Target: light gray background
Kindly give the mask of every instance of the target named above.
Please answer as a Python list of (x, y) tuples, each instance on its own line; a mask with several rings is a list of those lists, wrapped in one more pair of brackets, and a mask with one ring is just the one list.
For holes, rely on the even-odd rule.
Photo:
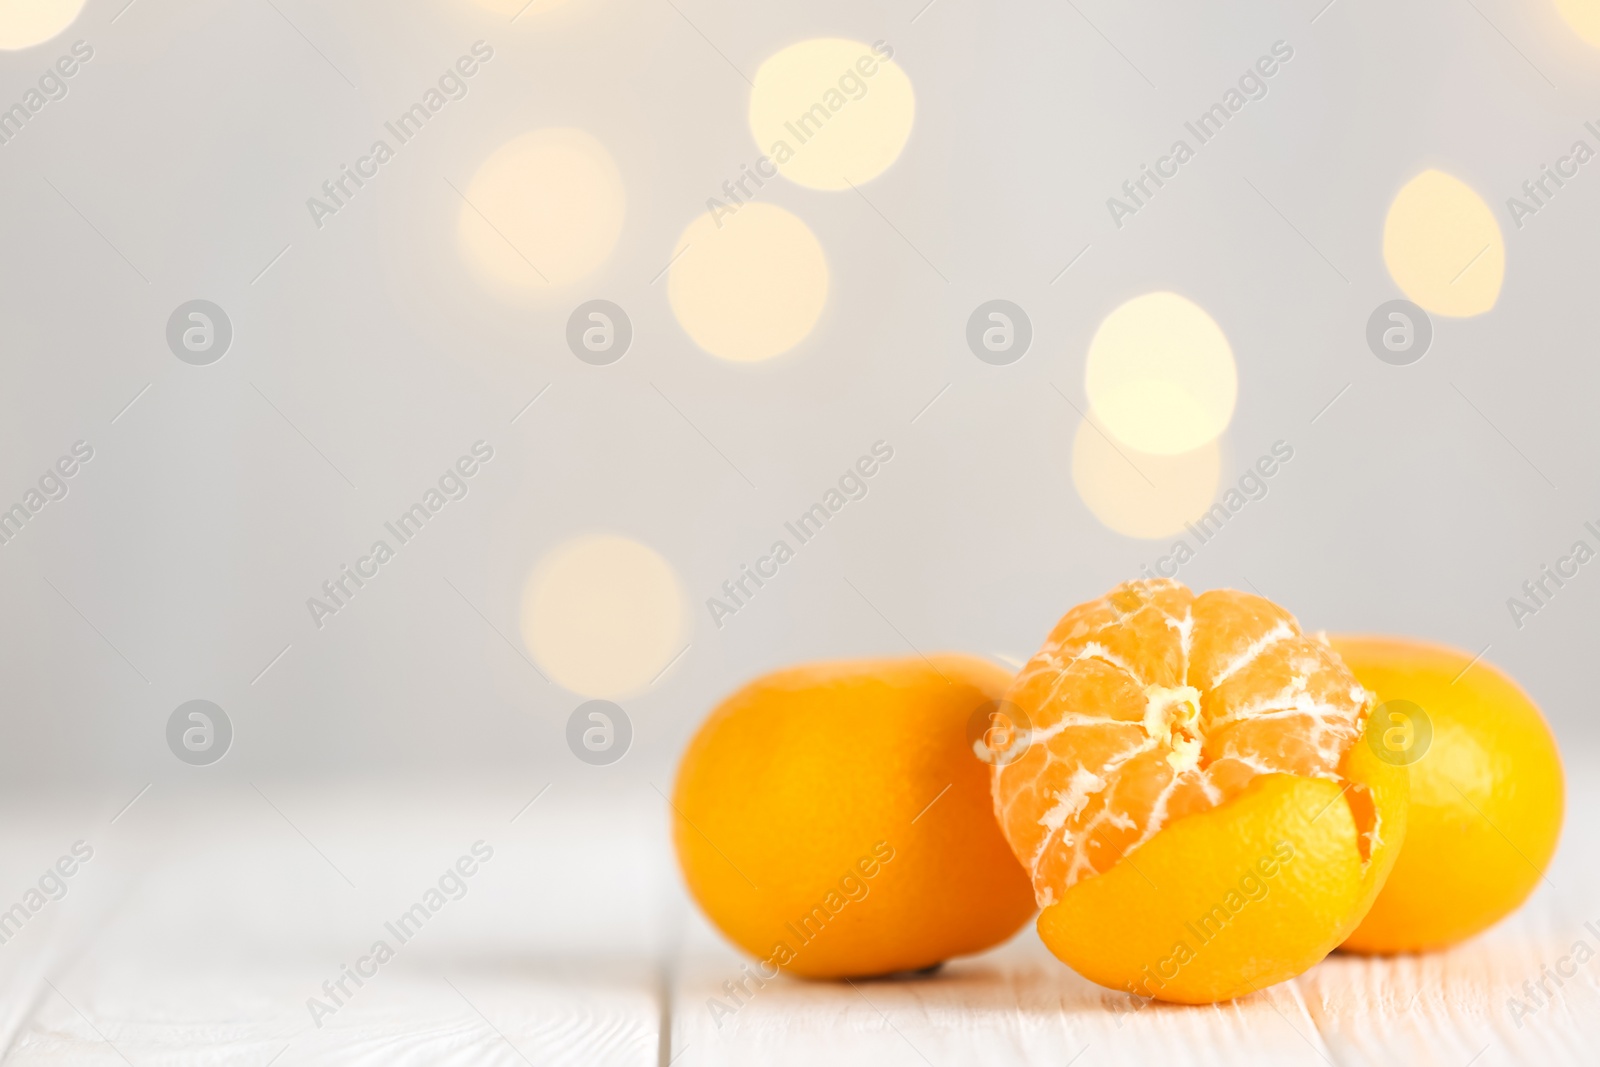
[[(77, 38), (96, 56), (0, 155), (0, 501), (9, 504), (79, 438), (96, 457), (0, 556), (0, 666), (7, 728), (0, 769), (9, 783), (81, 781), (129, 797), (145, 781), (477, 773), (510, 781), (666, 779), (690, 731), (718, 697), (754, 673), (802, 659), (953, 649), (1027, 657), (1064, 610), (1133, 575), (1165, 545), (1118, 536), (1093, 518), (1071, 485), (1071, 440), (1083, 400), (1083, 353), (1100, 318), (1131, 295), (1173, 288), (1206, 307), (1230, 337), (1239, 367), (1239, 405), (1224, 439), (1224, 484), (1281, 437), (1296, 458), (1180, 577), (1198, 587), (1254, 584), (1313, 628), (1410, 632), (1487, 653), (1530, 689), (1567, 745), (1592, 739), (1598, 563), (1518, 632), (1504, 602), (1600, 517), (1594, 438), (1594, 237), (1600, 217), (1600, 161), (1518, 233), (1503, 201), (1600, 117), (1600, 58), (1540, 2), (1123, 3), (743, 4), (697, 0), (581, 0), (513, 23), (462, 0), (375, 2), (92, 0), (75, 25), (47, 45), (0, 56), (0, 101), (10, 104)], [(780, 47), (814, 35), (889, 41), (918, 93), (916, 127), (900, 161), (856, 196), (770, 182), (761, 197), (802, 217), (824, 245), (833, 279), (822, 321), (794, 352), (762, 365), (730, 365), (701, 352), (674, 322), (659, 273), (705, 198), (756, 154), (745, 123), (748, 75)], [(549, 548), (594, 531), (649, 543), (675, 567), (690, 599), (690, 651), (628, 709), (635, 749), (608, 768), (581, 765), (564, 744), (565, 719), (583, 697), (542, 681), (513, 648), (525, 575)], [(628, 188), (628, 223), (602, 271), (534, 309), (504, 305), (473, 282), (455, 250), (456, 193), (483, 157), (514, 134), (549, 125), (580, 126), (608, 146)], [(1362, 339), (1371, 308), (1399, 294), (1380, 260), (1383, 215), (1401, 184), (1435, 165), (1477, 188), (1506, 230), (1507, 280), (1492, 313), (1436, 323), (1432, 352), (1410, 368), (1380, 364)], [(897, 450), (870, 490), (719, 632), (702, 602), (879, 437)], [(480, 437), (497, 459), (326, 628), (311, 628), (304, 600)], [(304, 201), (480, 37), (496, 59), (336, 217), (314, 229)], [(1119, 232), (1104, 201), (1280, 38), (1296, 50), (1269, 88)], [(633, 318), (632, 350), (612, 367), (585, 366), (562, 341), (568, 312), (591, 297), (617, 301)], [(1028, 356), (1006, 368), (979, 363), (962, 338), (972, 308), (999, 296), (1027, 308), (1035, 333)], [(235, 749), (210, 768), (179, 764), (163, 741), (171, 709), (199, 697), (228, 709)], [(163, 341), (171, 309), (202, 296), (231, 314), (233, 349), (212, 367), (181, 364)]]

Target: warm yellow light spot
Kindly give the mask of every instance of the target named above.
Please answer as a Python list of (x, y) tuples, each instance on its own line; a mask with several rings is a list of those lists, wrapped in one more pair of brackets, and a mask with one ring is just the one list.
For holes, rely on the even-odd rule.
[(1232, 349), (1221, 329), (1205, 311), (1189, 300), (1172, 292), (1155, 292), (1128, 300), (1104, 319), (1090, 344), (1086, 367), (1086, 386), (1089, 399), (1102, 424), (1114, 437), (1136, 451), (1169, 456), (1190, 452), (1215, 439), (1228, 425), (1236, 403), (1237, 379)]
[(620, 173), (606, 148), (590, 134), (577, 129), (549, 128), (526, 133), (506, 143), (486, 159), (463, 192), (458, 225), (459, 245), (465, 259), (491, 287), (514, 292), (546, 289), (580, 280), (599, 268), (613, 251), (623, 226), (627, 199)]
[(685, 601), (674, 569), (651, 548), (621, 536), (592, 536), (569, 541), (549, 553), (531, 573), (524, 590), (521, 617), (522, 635), (530, 653), (551, 680), (586, 697), (620, 698), (641, 690), (683, 649), (686, 639)]
[(1584, 42), (1596, 47), (1600, 47), (1600, 0), (1555, 0), (1556, 9), (1560, 15)]
[(1384, 226), (1383, 256), (1391, 276), (1405, 296), (1430, 313), (1458, 317), (1473, 316), (1490, 310), (1496, 302), (1505, 274), (1505, 249), (1501, 230), (1491, 209), (1472, 188), (1450, 174), (1428, 169), (1405, 185), (1391, 204)]
[(709, 214), (700, 216), (686, 228), (678, 242), (668, 280), (668, 296), (677, 321), (698, 345), (715, 356), (734, 361), (759, 361), (779, 355), (800, 342), (812, 330), (826, 303), (829, 279), (827, 263), (820, 243), (803, 221), (781, 208), (752, 202), (715, 222)]
[(0, 50), (20, 50), (48, 41), (70, 26), (83, 8), (85, 0), (3, 0), (0, 4)]
[(757, 147), (771, 159), (785, 178), (814, 189), (838, 190), (863, 183), (881, 174), (898, 158), (910, 134), (916, 109), (911, 81), (897, 65), (866, 44), (848, 39), (811, 39), (787, 47), (764, 62), (755, 75), (750, 97), (749, 122)]
[(1079, 495), (1097, 519), (1114, 531), (1133, 537), (1153, 539), (1179, 534), (1187, 523), (1198, 519), (1212, 505), (1220, 481), (1220, 449), (1214, 440), (1190, 452), (1168, 456), (1140, 453), (1111, 441), (1087, 421), (1080, 423), (1073, 446), (1072, 476)]

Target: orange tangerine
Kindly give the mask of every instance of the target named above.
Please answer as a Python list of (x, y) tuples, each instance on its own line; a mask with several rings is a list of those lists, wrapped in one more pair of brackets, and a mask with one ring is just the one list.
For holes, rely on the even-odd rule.
[(1229, 999), (1303, 972), (1343, 941), (1371, 906), (1405, 835), (1407, 780), (1403, 769), (1384, 762), (1361, 740), (1374, 700), (1327, 645), (1303, 633), (1292, 615), (1262, 597), (1225, 589), (1196, 594), (1173, 580), (1131, 581), (1066, 613), (1005, 694), (1032, 742), (1023, 755), (991, 772), (995, 810), (1013, 851), (1029, 872), (1039, 907), (1038, 931), (1052, 952), (1090, 980), (1142, 996), (1192, 1003)]
[(682, 759), (672, 798), (675, 849), (689, 890), (711, 921), (732, 941), (757, 958), (756, 975), (770, 979), (780, 971), (815, 978), (867, 976), (927, 968), (955, 955), (978, 952), (1011, 937), (1034, 911), (1027, 876), (1013, 857), (993, 817), (986, 764), (973, 756), (967, 727), (1004, 693), (1011, 674), (998, 666), (963, 655), (821, 663), (786, 669), (758, 678), (728, 697), (697, 731)]
[(1407, 835), (1390, 876), (1365, 919), (1344, 944), (1347, 949), (1375, 954), (1445, 947), (1480, 932), (1515, 910), (1537, 885), (1554, 852), (1564, 815), (1563, 768), (1554, 738), (1537, 706), (1511, 678), (1489, 663), (1460, 650), (1399, 637), (1334, 636), (1329, 641), (1359, 679), (1382, 702), (1374, 714), (1389, 758), (1410, 770), (1410, 804)]

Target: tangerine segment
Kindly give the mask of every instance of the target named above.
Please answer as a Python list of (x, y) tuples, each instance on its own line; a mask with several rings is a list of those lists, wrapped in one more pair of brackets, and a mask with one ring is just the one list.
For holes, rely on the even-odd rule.
[(817, 663), (781, 670), (756, 679), (728, 697), (700, 727), (682, 758), (672, 798), (674, 845), (689, 890), (709, 918), (729, 939), (755, 957), (754, 972), (768, 980), (780, 971), (811, 978), (857, 977), (920, 969), (954, 956), (981, 951), (1011, 937), (1034, 912), (1027, 876), (1012, 854), (993, 817), (987, 764), (974, 757), (968, 723), (1005, 693), (1011, 673), (970, 656), (936, 655), (924, 658)]
[[(1360, 832), (1352, 807), (1341, 802), (1341, 785), (1329, 779), (1269, 774), (1258, 776), (1227, 804), (1178, 820), (1106, 872), (1077, 882), (1039, 916), (1037, 927), (1042, 940), (1058, 958), (1092, 981), (1140, 996), (1184, 1003), (1208, 1003), (1244, 995), (1303, 972), (1339, 944), (1360, 918), (1360, 908), (1381, 881), (1383, 863), (1364, 862), (1355, 844)], [(1383, 849), (1391, 863), (1394, 849)]]
[(1179, 819), (1219, 809), (1265, 775), (1286, 774), (1343, 784), (1340, 765), (1363, 728), (1373, 700), (1327, 645), (1303, 633), (1293, 616), (1264, 598), (1230, 589), (1196, 594), (1173, 580), (1124, 582), (1104, 597), (1069, 610), (1014, 681), (1007, 695), (1032, 721), (1031, 746), (1020, 759), (994, 769), (993, 791), (997, 816), (1015, 854), (1029, 871), (1039, 907), (1048, 908), (1079, 882), (1104, 873)]
[[(1554, 738), (1537, 706), (1509, 676), (1471, 653), (1401, 637), (1335, 636), (1329, 640), (1359, 679), (1382, 699), (1404, 709), (1402, 747), (1375, 745), (1410, 773), (1409, 827), (1393, 871), (1361, 924), (1344, 944), (1345, 949), (1370, 953), (1414, 951), (1446, 946), (1478, 933), (1516, 909), (1535, 887), (1555, 851), (1563, 819), (1564, 796), (1562, 763)], [(1374, 732), (1391, 725), (1388, 714), (1375, 715)], [(1423, 723), (1405, 721), (1420, 707)]]

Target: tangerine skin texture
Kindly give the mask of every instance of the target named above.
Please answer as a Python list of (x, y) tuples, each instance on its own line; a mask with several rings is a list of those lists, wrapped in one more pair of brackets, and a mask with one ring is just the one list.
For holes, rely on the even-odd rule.
[(1428, 950), (1447, 946), (1479, 933), (1517, 908), (1535, 887), (1553, 855), (1560, 833), (1564, 808), (1564, 773), (1555, 740), (1537, 706), (1511, 678), (1485, 661), (1473, 662), (1471, 653), (1408, 638), (1373, 636), (1333, 636), (1328, 639), (1360, 681), (1383, 701), (1402, 698), (1423, 708), (1432, 723), (1431, 746), (1410, 766), (1411, 798), (1408, 835), (1392, 872), (1369, 914), (1343, 946), (1350, 951), (1379, 954)]
[[(1363, 742), (1356, 744), (1340, 766), (1349, 789), (1331, 780), (1278, 774), (1258, 777), (1242, 794), (1218, 808), (1177, 819), (1105, 873), (1078, 882), (1038, 917), (1037, 929), (1047, 948), (1080, 974), (1104, 986), (1165, 1001), (1196, 1004), (1234, 999), (1305, 972), (1343, 942), (1373, 903), (1390, 871), (1407, 832), (1407, 789), (1404, 771), (1378, 761)], [(1379, 834), (1365, 862), (1359, 846), (1360, 824), (1376, 813)], [(1374, 801), (1372, 810), (1347, 800), (1358, 788)]]
[(931, 657), (818, 663), (778, 671), (754, 680), (727, 698), (702, 725), (683, 756), (672, 797), (675, 847), (688, 888), (707, 916), (727, 937), (757, 959), (757, 972), (770, 978), (773, 968), (809, 978), (861, 977), (929, 967), (953, 956), (980, 952), (1011, 937), (1035, 910), (1029, 880), (1000, 833), (990, 802), (988, 765), (976, 757), (966, 734), (972, 712), (1005, 693), (1011, 675), (999, 666), (964, 655)]

